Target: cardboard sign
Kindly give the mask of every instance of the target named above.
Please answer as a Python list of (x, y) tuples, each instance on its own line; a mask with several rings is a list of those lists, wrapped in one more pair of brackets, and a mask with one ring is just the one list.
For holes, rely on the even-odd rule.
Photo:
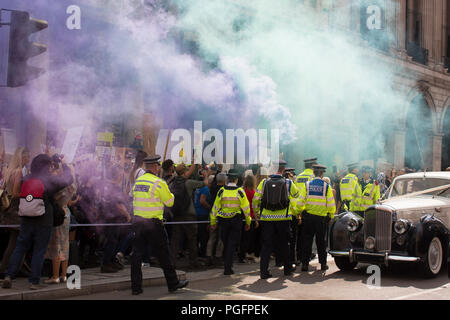
[(3, 137), (4, 149), (5, 153), (13, 155), (14, 154), (17, 147), (17, 143), (16, 134), (15, 130), (2, 128), (1, 131)]
[(115, 135), (111, 132), (99, 132), (97, 135), (97, 141), (100, 142), (108, 142), (111, 147), (113, 142), (114, 136)]
[(69, 163), (73, 162), (73, 160), (77, 150), (83, 133), (84, 127), (75, 127), (68, 130), (65, 139), (61, 152), (64, 156), (66, 161)]

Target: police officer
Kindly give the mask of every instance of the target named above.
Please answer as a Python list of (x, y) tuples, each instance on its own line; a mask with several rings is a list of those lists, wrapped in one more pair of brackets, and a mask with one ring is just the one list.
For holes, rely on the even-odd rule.
[[(289, 248), (290, 260), (297, 265), (299, 265), (299, 261), (296, 258), (297, 236), (298, 226), (299, 220), (296, 215), (291, 213), (292, 217), (290, 226), (289, 243)], [(295, 168), (286, 168), (284, 172), (284, 177), (293, 181), (297, 180), (296, 179), (295, 174)], [(276, 254), (276, 266), (282, 266), (283, 264), (278, 254)], [(291, 205), (290, 211), (294, 210)]]
[(238, 173), (231, 168), (228, 173), (228, 181), (227, 185), (221, 188), (217, 195), (210, 215), (211, 217), (210, 221), (211, 229), (215, 231), (216, 225), (216, 221), (219, 223), (221, 231), (221, 237), (224, 247), (223, 255), (224, 257), (224, 275), (230, 275), (235, 273), (232, 269), (233, 261), (233, 255), (237, 248), (240, 239), (240, 235), (242, 227), (242, 220), (241, 209), (244, 214), (245, 220), (245, 231), (249, 231), (251, 223), (250, 210), (250, 205), (246, 196), (245, 192), (242, 188), (237, 186), (238, 178)]
[(131, 263), (131, 280), (132, 294), (137, 295), (143, 293), (142, 286), (142, 275), (141, 266), (143, 255), (147, 252), (150, 245), (152, 252), (158, 260), (164, 272), (169, 292), (173, 292), (188, 285), (188, 280), (178, 280), (170, 252), (167, 234), (163, 224), (163, 213), (164, 207), (172, 207), (174, 203), (174, 196), (169, 190), (168, 186), (165, 181), (156, 176), (160, 168), (159, 155), (153, 155), (144, 159), (144, 164), (146, 173), (137, 179), (133, 187), (133, 204), (134, 214), (132, 226), (135, 236), (133, 242), (133, 249)]
[(334, 198), (331, 186), (322, 180), (326, 167), (316, 163), (313, 167), (315, 177), (313, 180), (306, 183), (306, 187), (300, 191), (300, 205), (305, 208), (302, 216), (303, 232), (303, 237), (302, 271), (308, 271), (309, 263), (309, 259), (311, 255), (313, 237), (316, 236), (316, 242), (319, 258), (319, 262), (323, 271), (328, 269), (327, 262), (327, 257), (325, 236), (329, 221), (334, 218), (334, 214), (336, 210)]
[[(299, 191), (306, 187), (306, 183), (314, 178), (314, 173), (312, 169), (312, 165), (317, 164), (317, 157), (314, 158), (304, 159), (304, 164), (305, 170), (298, 175), (295, 180), (295, 183)], [(301, 212), (298, 216), (297, 239), (297, 259), (301, 261), (302, 247), (302, 236), (303, 226), (301, 220), (302, 215)], [(315, 255), (315, 248), (313, 248), (310, 260), (314, 259)], [(300, 265), (299, 261), (296, 261), (296, 265)]]
[(362, 192), (360, 184), (359, 184), (357, 175), (359, 171), (358, 165), (357, 163), (353, 163), (348, 165), (348, 169), (349, 173), (345, 177), (341, 179), (340, 184), (340, 194), (343, 205), (342, 207), (346, 206), (349, 210), (353, 212), (360, 211), (360, 204), (361, 196)]
[[(277, 173), (261, 181), (255, 193), (253, 200), (253, 206), (256, 218), (260, 220), (262, 243), (260, 266), (260, 275), (261, 279), (266, 279), (272, 277), (268, 270), (269, 266), (270, 256), (277, 244), (278, 246), (277, 254), (279, 254), (284, 264), (284, 274), (287, 276), (292, 274), (295, 270), (295, 265), (293, 266), (289, 253), (289, 229), (293, 214), (296, 215), (299, 213), (298, 206), (298, 190), (294, 183), (289, 179), (284, 179), (283, 175), (287, 162), (282, 159), (275, 163), (278, 167)], [(289, 202), (286, 209), (274, 210), (270, 210), (264, 207), (265, 197), (270, 197), (270, 193), (273, 189), (266, 186), (266, 182), (275, 181), (281, 182), (286, 184)], [(271, 182), (271, 187), (275, 184)]]
[(380, 182), (382, 182), (384, 177), (381, 175), (379, 175), (377, 180), (373, 181), (372, 180), (367, 184), (366, 185), (362, 193), (362, 196), (360, 206), (360, 214), (363, 218), (365, 210), (372, 205), (376, 204), (376, 202), (380, 199), (381, 195), (380, 188)]
[(361, 187), (362, 192), (368, 184), (372, 182), (371, 175), (371, 167), (365, 166), (363, 166), (362, 171), (362, 176), (359, 182)]

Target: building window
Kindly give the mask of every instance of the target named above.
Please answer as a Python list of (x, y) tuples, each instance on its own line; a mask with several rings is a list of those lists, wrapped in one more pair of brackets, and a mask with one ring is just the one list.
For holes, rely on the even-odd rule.
[(414, 62), (415, 61), (426, 65), (428, 61), (428, 50), (423, 47), (423, 20), (421, 12), (419, 10), (419, 2), (414, 0), (408, 0), (407, 3), (406, 31), (406, 47), (408, 55), (412, 57)]

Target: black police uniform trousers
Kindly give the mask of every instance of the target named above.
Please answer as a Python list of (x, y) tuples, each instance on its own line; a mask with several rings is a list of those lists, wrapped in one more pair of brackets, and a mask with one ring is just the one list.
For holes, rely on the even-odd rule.
[(240, 240), (241, 230), (243, 222), (242, 220), (242, 216), (240, 213), (231, 218), (226, 218), (218, 217), (218, 223), (220, 226), (221, 238), (224, 246), (223, 251), (224, 267), (224, 271), (227, 272), (232, 271), (233, 261), (233, 256), (237, 249)]
[(161, 220), (157, 219), (148, 219), (137, 216), (134, 216), (133, 220), (132, 229), (135, 234), (133, 241), (133, 249), (131, 263), (131, 286), (133, 291), (138, 291), (142, 289), (142, 273), (141, 266), (143, 257), (148, 251), (148, 247), (150, 246), (152, 250), (152, 254), (157, 258), (164, 272), (168, 288), (170, 289), (175, 287), (179, 281), (174, 266), (169, 246), (168, 237), (164, 226)]
[(276, 254), (278, 254), (281, 261), (284, 265), (284, 270), (289, 271), (292, 267), (292, 262), (290, 258), (289, 247), (290, 226), (291, 222), (290, 220), (284, 221), (260, 221), (262, 244), (260, 262), (260, 270), (261, 274), (267, 274), (268, 272), (270, 257), (276, 247)]
[(310, 214), (306, 212), (303, 212), (302, 219), (303, 230), (302, 231), (302, 257), (301, 261), (303, 265), (308, 265), (311, 257), (313, 240), (315, 235), (317, 249), (319, 258), (319, 263), (322, 265), (326, 264), (327, 260), (326, 243), (325, 236), (329, 218)]

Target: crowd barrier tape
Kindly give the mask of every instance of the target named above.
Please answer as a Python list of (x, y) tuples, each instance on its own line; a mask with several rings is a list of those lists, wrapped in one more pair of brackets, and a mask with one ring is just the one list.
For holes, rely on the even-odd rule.
[[(70, 224), (70, 227), (78, 227), (97, 226), (130, 226), (133, 224), (131, 223), (95, 223), (91, 224)], [(180, 221), (178, 222), (163, 222), (164, 225), (189, 224), (208, 224), (211, 222), (209, 221)], [(20, 225), (0, 225), (0, 228), (15, 228), (20, 227)], [(241, 220), (245, 222), (245, 219)]]

